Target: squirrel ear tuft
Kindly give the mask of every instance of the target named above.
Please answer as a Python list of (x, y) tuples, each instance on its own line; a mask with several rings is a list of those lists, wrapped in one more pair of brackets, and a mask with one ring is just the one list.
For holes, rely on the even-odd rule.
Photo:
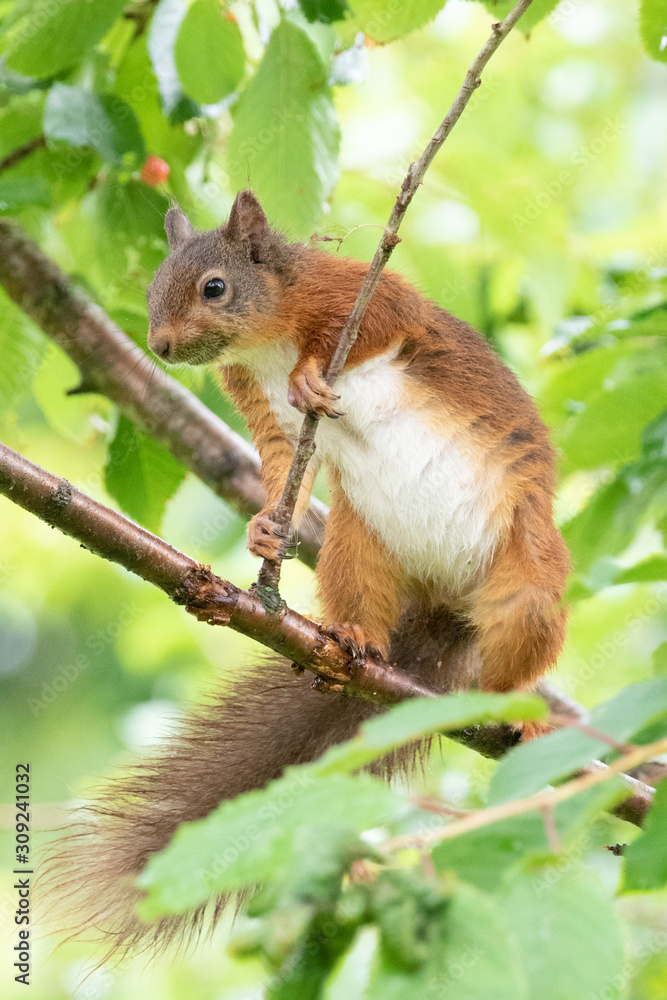
[(260, 247), (269, 230), (267, 218), (259, 202), (252, 191), (246, 189), (238, 193), (233, 204), (225, 231), (227, 238), (239, 241), (246, 241), (249, 245), (252, 259), (257, 262), (260, 258)]
[(172, 207), (167, 211), (164, 224), (170, 250), (174, 249), (186, 242), (194, 235), (194, 230), (190, 221), (184, 212), (178, 207)]

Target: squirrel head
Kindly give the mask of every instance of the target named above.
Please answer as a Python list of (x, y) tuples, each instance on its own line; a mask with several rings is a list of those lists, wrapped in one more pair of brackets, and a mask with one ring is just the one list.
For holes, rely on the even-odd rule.
[(149, 320), (148, 346), (157, 357), (168, 363), (205, 364), (214, 360), (232, 345), (238, 350), (250, 345), (270, 329), (270, 319), (276, 312), (280, 298), (281, 277), (286, 265), (286, 243), (269, 226), (263, 209), (251, 191), (245, 190), (237, 194), (227, 223), (212, 231), (195, 232), (185, 213), (178, 207), (171, 207), (166, 214), (165, 225), (170, 252), (159, 268), (147, 292)]

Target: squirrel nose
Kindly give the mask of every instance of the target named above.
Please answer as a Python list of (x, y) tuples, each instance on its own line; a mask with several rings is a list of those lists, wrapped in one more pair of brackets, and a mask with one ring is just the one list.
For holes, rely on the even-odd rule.
[(151, 351), (157, 356), (163, 359), (168, 359), (171, 347), (169, 338), (165, 335), (155, 334), (151, 334), (149, 338), (149, 346)]

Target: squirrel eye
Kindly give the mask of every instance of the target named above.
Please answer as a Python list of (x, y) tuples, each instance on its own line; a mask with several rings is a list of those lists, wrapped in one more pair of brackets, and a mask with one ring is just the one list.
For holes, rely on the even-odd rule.
[(224, 281), (219, 278), (213, 278), (206, 283), (203, 294), (205, 298), (215, 298), (221, 296), (225, 291), (226, 286)]

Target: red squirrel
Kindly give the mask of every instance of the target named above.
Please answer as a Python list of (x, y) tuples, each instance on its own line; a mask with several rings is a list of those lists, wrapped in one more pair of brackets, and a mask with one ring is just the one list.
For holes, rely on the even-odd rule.
[[(494, 692), (529, 686), (555, 663), (564, 641), (567, 614), (560, 604), (569, 567), (568, 553), (553, 520), (554, 458), (547, 429), (516, 378), (475, 330), (421, 295), (395, 272), (383, 274), (343, 371), (333, 390), (322, 378), (368, 267), (363, 263), (286, 240), (270, 226), (252, 191), (238, 193), (227, 223), (212, 232), (195, 232), (182, 210), (171, 207), (165, 221), (170, 251), (148, 290), (149, 348), (166, 364), (220, 364), (224, 384), (247, 421), (261, 457), (267, 506), (248, 523), (248, 546), (256, 556), (275, 557), (286, 543), (271, 518), (288, 472), (304, 412), (318, 413), (317, 449), (300, 494), (297, 515), (305, 509), (319, 464), (326, 465), (331, 489), (331, 509), (316, 573), (322, 620), (350, 649), (372, 649), (440, 692), (475, 686)], [(111, 952), (168, 940), (201, 923), (202, 912), (145, 926), (134, 914), (135, 878), (150, 856), (167, 844), (179, 823), (205, 815), (223, 799), (266, 784), (287, 765), (314, 759), (328, 746), (353, 735), (360, 722), (380, 709), (364, 701), (314, 692), (307, 681), (290, 676), (285, 660), (268, 661), (189, 716), (164, 749), (101, 792), (74, 834), (56, 846), (53, 876), (54, 891), (75, 916), (69, 923), (101, 933)], [(215, 917), (223, 900), (210, 905)]]

